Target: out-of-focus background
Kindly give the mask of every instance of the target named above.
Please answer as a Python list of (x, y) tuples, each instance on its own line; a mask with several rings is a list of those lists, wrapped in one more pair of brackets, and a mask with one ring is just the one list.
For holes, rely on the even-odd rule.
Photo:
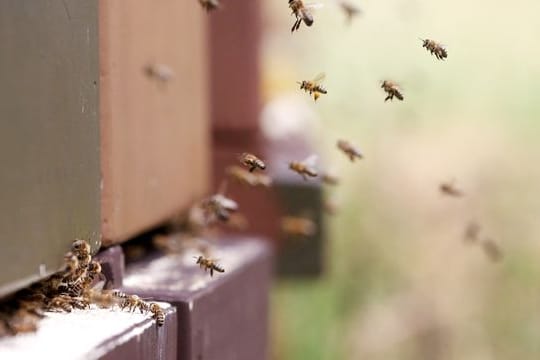
[[(348, 25), (340, 8), (329, 0), (314, 13), (315, 25), (290, 34), (293, 19), (284, 1), (264, 3), (263, 90), (265, 104), (299, 104), (309, 110), (299, 129), (311, 137), (326, 166), (333, 167), (342, 178), (342, 184), (325, 192), (342, 207), (337, 215), (327, 218), (330, 241), (327, 252), (328, 270), (320, 280), (277, 280), (272, 300), (273, 359), (537, 359), (540, 355), (540, 265), (538, 261), (540, 226), (539, 116), (540, 68), (539, 52), (540, 24), (536, 18), (540, 10), (538, 1), (520, 0), (505, 4), (488, 1), (367, 0), (354, 2), (364, 12)], [(499, 245), (504, 258), (493, 263), (479, 245), (464, 242), (464, 229), (470, 220), (481, 224), (480, 239), (491, 238)], [(327, 76), (324, 84), (328, 91), (315, 104), (293, 81), (308, 80), (323, 70)], [(353, 164), (335, 149), (335, 140), (342, 137), (360, 146), (366, 158)], [(448, 46), (448, 61), (439, 61), (422, 48), (420, 38), (431, 38)], [(402, 85), (405, 101), (385, 102), (380, 80), (391, 79)], [(438, 190), (439, 183), (452, 180), (466, 193), (463, 199), (442, 196)]]

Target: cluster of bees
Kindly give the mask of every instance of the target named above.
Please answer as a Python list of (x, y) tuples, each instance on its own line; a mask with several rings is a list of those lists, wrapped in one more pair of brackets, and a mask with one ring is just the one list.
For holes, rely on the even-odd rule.
[[(502, 260), (503, 254), (498, 244), (489, 236), (481, 236), (481, 226), (476, 221), (470, 220), (465, 226), (463, 234), (464, 241), (467, 243), (480, 245), (486, 255), (491, 261), (496, 262)], [(448, 181), (446, 182), (442, 182), (439, 186), (440, 193), (446, 196), (457, 198), (463, 198), (466, 194), (456, 186), (455, 181)]]
[(155, 303), (148, 304), (135, 295), (127, 295), (117, 290), (102, 290), (106, 278), (101, 272), (101, 265), (98, 261), (92, 260), (89, 243), (84, 240), (75, 240), (71, 246), (71, 250), (64, 255), (64, 266), (61, 271), (52, 275), (47, 278), (19, 291), (0, 302), (0, 336), (36, 331), (38, 320), (44, 317), (47, 311), (69, 313), (75, 309), (86, 310), (95, 305), (101, 308), (112, 308), (116, 306), (122, 310), (126, 309), (130, 311), (138, 309), (143, 313), (151, 313), (158, 326), (164, 325), (164, 311)]

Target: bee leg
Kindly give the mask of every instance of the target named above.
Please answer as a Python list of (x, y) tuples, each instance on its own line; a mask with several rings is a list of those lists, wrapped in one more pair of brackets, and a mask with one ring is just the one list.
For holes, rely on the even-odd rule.
[(210, 274), (212, 278), (213, 276), (213, 270), (215, 269), (211, 268), (210, 269)]
[(354, 154), (350, 153), (352, 154), (349, 154), (349, 157), (352, 162), (356, 161), (355, 160), (355, 158)]
[(256, 166), (252, 166), (251, 168), (250, 166), (249, 172), (254, 172), (255, 171), (257, 167)]
[(388, 100), (392, 100), (393, 96), (392, 95), (388, 95), (385, 99), (384, 102), (386, 102)]

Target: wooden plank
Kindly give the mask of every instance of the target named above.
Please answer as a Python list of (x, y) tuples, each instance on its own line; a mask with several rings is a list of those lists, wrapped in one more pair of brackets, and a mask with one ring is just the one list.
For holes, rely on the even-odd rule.
[(193, 256), (199, 254), (194, 252), (158, 257), (135, 263), (127, 267), (124, 285), (126, 292), (134, 292), (143, 296), (169, 302), (178, 308), (178, 360), (214, 359), (229, 360), (263, 360), (268, 358), (268, 333), (269, 297), (272, 261), (269, 247), (262, 241), (251, 238), (236, 239), (222, 239), (216, 244), (214, 254), (225, 269), (225, 273), (216, 273), (211, 277), (196, 265)]
[(100, 190), (98, 96), (98, 55), (97, 2), (84, 0), (60, 1), (5, 0), (0, 2), (0, 41), (2, 54), (0, 58), (0, 158), (2, 169), (0, 177), (0, 196), (1, 200), (0, 235), (2, 242), (0, 261), (3, 265), (0, 275), (0, 295), (24, 286), (58, 269), (74, 237), (88, 238), (95, 250), (99, 245), (100, 231)]
[[(130, 1), (100, 1), (100, 114), (101, 120), (103, 181), (102, 204), (103, 240), (105, 245), (123, 241), (161, 222), (193, 201), (207, 191), (209, 159), (206, 16), (196, 1), (163, 0), (158, 2), (152, 0)], [(171, 81), (161, 81), (146, 75), (143, 68), (153, 64), (164, 64), (174, 73)]]
[(165, 303), (159, 303), (164, 309), (165, 321), (163, 326), (157, 326), (155, 320), (151, 319), (151, 314), (130, 313), (126, 311), (94, 308), (89, 310), (75, 310), (70, 313), (46, 313), (46, 317), (40, 321), (37, 332), (10, 337), (4, 337), (0, 339), (0, 353), (3, 359), (28, 359), (51, 358), (60, 360), (89, 359), (142, 360), (153, 359), (172, 360), (177, 358), (177, 322), (176, 309)]

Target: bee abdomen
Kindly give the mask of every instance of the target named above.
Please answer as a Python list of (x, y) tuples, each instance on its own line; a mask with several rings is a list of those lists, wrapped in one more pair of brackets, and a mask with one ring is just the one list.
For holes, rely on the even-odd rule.
[(320, 86), (316, 86), (314, 90), (315, 91), (323, 94), (327, 94), (327, 90), (324, 88)]

